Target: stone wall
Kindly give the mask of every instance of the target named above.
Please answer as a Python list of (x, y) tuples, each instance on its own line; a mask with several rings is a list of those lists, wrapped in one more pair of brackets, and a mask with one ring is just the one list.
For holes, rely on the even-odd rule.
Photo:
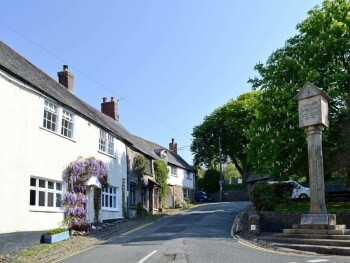
[[(292, 228), (292, 224), (300, 224), (301, 216), (302, 213), (298, 212), (283, 212), (285, 213), (278, 212), (258, 211), (257, 213), (260, 218), (259, 226), (260, 228), (260, 232), (281, 232), (285, 229)], [(350, 212), (338, 212), (336, 215), (336, 220), (337, 224), (345, 224), (347, 229), (350, 229)]]

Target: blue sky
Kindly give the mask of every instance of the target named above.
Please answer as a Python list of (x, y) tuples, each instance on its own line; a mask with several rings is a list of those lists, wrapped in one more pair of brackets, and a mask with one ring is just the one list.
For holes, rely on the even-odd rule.
[(119, 112), (121, 124), (134, 134), (167, 147), (173, 137), (178, 144), (179, 154), (191, 164), (192, 156), (189, 149), (193, 127), (200, 124), (204, 117), (220, 106), (242, 94), (252, 89), (246, 80), (255, 76), (254, 65), (259, 62), (265, 62), (269, 55), (278, 48), (283, 46), (285, 41), (296, 33), (295, 26), (307, 17), (307, 11), (315, 6), (323, 4), (321, 0), (296, 0), (290, 1), (268, 0), (154, 0), (74, 1), (15, 0), (2, 2), (0, 13), (0, 39), (49, 75), (57, 80), (57, 72), (61, 70), (63, 64), (69, 65), (69, 69), (75, 76), (75, 95), (99, 110), (103, 97), (119, 99)]

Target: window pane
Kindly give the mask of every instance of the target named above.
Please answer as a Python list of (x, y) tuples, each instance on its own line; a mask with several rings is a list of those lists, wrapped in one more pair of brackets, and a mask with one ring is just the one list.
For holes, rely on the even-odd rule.
[(61, 183), (56, 183), (56, 190), (62, 190), (62, 186)]
[(61, 199), (62, 195), (57, 193), (56, 196), (56, 207), (60, 207), (61, 205)]
[(112, 193), (112, 188), (109, 188), (109, 192)]
[(110, 204), (109, 202), (111, 208), (112, 206), (113, 208), (113, 198), (114, 197), (110, 196)]
[(36, 191), (34, 190), (30, 190), (30, 205), (34, 205), (33, 206), (35, 205), (36, 197)]
[(32, 178), (30, 178), (30, 186), (36, 186), (36, 179)]
[(108, 207), (108, 196), (106, 194), (105, 199), (105, 206)]
[(114, 196), (113, 199), (113, 208), (116, 208), (116, 196)]
[(104, 199), (104, 195), (103, 194), (101, 199), (102, 201), (102, 207), (106, 206), (105, 205)]
[(54, 182), (50, 181), (48, 181), (48, 188), (50, 189), (54, 189)]
[(48, 193), (48, 207), (53, 207), (53, 203), (54, 195), (53, 193)]
[(41, 191), (39, 191), (39, 206), (45, 206), (45, 192)]
[(44, 188), (45, 188), (45, 180), (39, 180), (39, 187)]

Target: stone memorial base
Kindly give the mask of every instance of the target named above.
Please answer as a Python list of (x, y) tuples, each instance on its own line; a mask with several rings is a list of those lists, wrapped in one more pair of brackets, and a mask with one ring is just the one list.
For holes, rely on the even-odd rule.
[(336, 225), (336, 214), (303, 214), (301, 218), (300, 224), (294, 225), (292, 229), (284, 229), (283, 233), (275, 234), (274, 237), (267, 239), (269, 241), (273, 241), (274, 245), (284, 247), (300, 250), (309, 251), (326, 254), (335, 254), (350, 255), (350, 229), (346, 229), (346, 225)]
[(301, 219), (301, 225), (336, 225), (336, 215), (334, 214), (302, 214)]
[(346, 225), (336, 225), (336, 214), (303, 214), (301, 218), (301, 223), (297, 225), (293, 225), (293, 229), (284, 229), (282, 234), (278, 234), (276, 235), (292, 238), (299, 238), (320, 239), (350, 239), (350, 235), (348, 238), (341, 237), (350, 234), (350, 230), (346, 229)]

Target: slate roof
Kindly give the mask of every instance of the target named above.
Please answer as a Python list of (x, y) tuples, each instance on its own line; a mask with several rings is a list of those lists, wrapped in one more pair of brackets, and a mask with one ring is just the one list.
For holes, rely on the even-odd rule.
[(112, 133), (118, 138), (124, 141), (131, 142), (132, 136), (122, 125), (114, 120), (110, 117), (104, 114), (83, 101), (73, 94), (65, 87), (60, 84), (19, 54), (2, 42), (0, 40), (0, 68), (24, 82), (32, 86), (47, 96), (62, 104), (63, 106), (72, 110), (72, 111), (84, 116), (87, 119)]
[[(73, 94), (65, 87), (53, 79), (48, 75), (1, 41), (0, 42), (0, 69), (6, 72), (25, 83), (33, 87), (48, 97), (58, 102), (63, 106), (82, 116), (100, 127), (107, 130), (115, 135), (119, 139), (132, 146), (136, 149), (154, 159), (160, 159), (159, 157), (155, 152), (156, 149), (167, 149), (157, 144), (133, 135), (128, 131), (118, 122), (83, 101)], [(194, 171), (196, 170), (185, 161), (177, 154), (167, 151), (168, 155), (168, 162), (174, 165), (189, 170)]]
[(194, 172), (195, 171), (194, 167), (193, 167), (186, 162), (181, 156), (175, 153), (160, 145), (137, 136), (134, 136), (135, 140), (133, 141), (137, 141), (140, 146), (155, 159), (161, 160), (160, 159), (160, 157), (154, 152), (157, 150), (167, 150), (168, 162), (169, 163), (173, 165), (184, 169), (189, 170)]
[(269, 179), (271, 177), (268, 175), (262, 175), (254, 173), (252, 174), (248, 177), (244, 183), (250, 183), (258, 181), (265, 181)]

